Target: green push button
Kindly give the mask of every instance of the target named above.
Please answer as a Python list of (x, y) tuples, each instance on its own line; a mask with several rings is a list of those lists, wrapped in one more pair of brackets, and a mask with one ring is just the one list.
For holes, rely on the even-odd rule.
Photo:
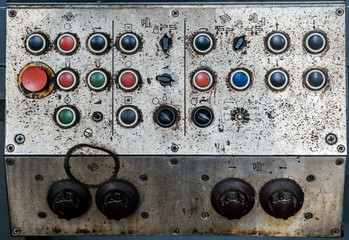
[(90, 77), (90, 81), (91, 85), (95, 88), (101, 88), (105, 86), (106, 80), (105, 75), (100, 72), (97, 72), (93, 73)]
[(62, 108), (58, 113), (58, 122), (63, 126), (69, 126), (73, 124), (75, 120), (76, 117), (74, 111), (68, 108)]

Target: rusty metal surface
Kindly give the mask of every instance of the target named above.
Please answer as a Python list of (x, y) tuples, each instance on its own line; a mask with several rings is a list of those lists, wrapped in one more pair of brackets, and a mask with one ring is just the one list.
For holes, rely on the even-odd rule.
[[(65, 154), (71, 146), (82, 143), (97, 144), (121, 154), (236, 155), (337, 155), (337, 144), (346, 145), (346, 114), (345, 15), (336, 15), (336, 10), (345, 6), (281, 7), (228, 6), (220, 7), (212, 5), (203, 6), (137, 6), (110, 6), (106, 8), (83, 8), (76, 6), (71, 9), (57, 8), (43, 9), (39, 7), (18, 9), (15, 17), (9, 17), (7, 21), (7, 72), (6, 89), (7, 93), (6, 144), (15, 144), (14, 152), (6, 152), (7, 155)], [(40, 99), (28, 99), (19, 91), (17, 79), (19, 73), (28, 63), (43, 62), (52, 68), (55, 73), (68, 65), (80, 74), (80, 83), (74, 92), (64, 92), (56, 89), (47, 97)], [(119, 36), (130, 29), (141, 37), (142, 47), (138, 53), (130, 56), (123, 55), (115, 46), (106, 55), (96, 56), (88, 52), (85, 42), (92, 32), (104, 32), (109, 34), (112, 42), (116, 43)], [(61, 129), (55, 124), (53, 115), (56, 108), (69, 103), (79, 110), (81, 118), (77, 125), (69, 129)], [(117, 87), (115, 80), (119, 70), (130, 67), (137, 70), (143, 81), (138, 91), (125, 93)], [(49, 51), (45, 55), (33, 56), (25, 51), (24, 42), (27, 35), (37, 31), (45, 33), (50, 39)], [(290, 38), (290, 50), (280, 55), (269, 54), (265, 48), (264, 38), (275, 30), (287, 33)], [(326, 32), (329, 48), (319, 55), (311, 55), (303, 49), (303, 39), (306, 34), (315, 30)], [(113, 77), (111, 85), (107, 90), (98, 93), (90, 90), (86, 82), (86, 75), (96, 67), (106, 69)], [(180, 120), (172, 128), (162, 129), (153, 122), (153, 114), (161, 104), (171, 105), (179, 111)], [(59, 54), (53, 44), (57, 36), (64, 32), (76, 33), (81, 44), (76, 54), (68, 57)], [(329, 77), (328, 83), (321, 91), (313, 92), (303, 86), (303, 75), (309, 68), (324, 68)], [(194, 71), (201, 68), (206, 68), (212, 71), (216, 77), (216, 86), (207, 92), (198, 92), (191, 87), (190, 79)], [(283, 68), (290, 75), (290, 83), (285, 91), (276, 93), (267, 88), (265, 81), (266, 73), (273, 68)], [(119, 108), (127, 104), (135, 105), (141, 111), (142, 122), (134, 128), (124, 128), (118, 124), (116, 114)], [(231, 89), (227, 81), (230, 72), (236, 68), (245, 68), (252, 72), (252, 85), (248, 90), (239, 92)], [(203, 56), (196, 55), (190, 44), (194, 34), (201, 31), (211, 32), (216, 40), (214, 50)], [(192, 109), (199, 106), (207, 106), (213, 109), (215, 119), (209, 128), (197, 128), (191, 120)], [(243, 125), (231, 119), (231, 114), (238, 106), (248, 110), (251, 120)], [(173, 38), (173, 46), (166, 55), (159, 48), (159, 41), (165, 33)], [(233, 38), (245, 35), (248, 43), (244, 51), (235, 53), (232, 46)], [(155, 80), (156, 75), (169, 73), (175, 81), (171, 87), (163, 87)], [(335, 133), (339, 139), (336, 145), (327, 145), (324, 137), (329, 133)], [(90, 118), (94, 111), (101, 111), (104, 115), (103, 121), (96, 123)], [(20, 145), (14, 143), (15, 134), (25, 134), (25, 143)], [(175, 154), (171, 150), (172, 143), (178, 145), (179, 149)], [(147, 16), (150, 21), (150, 27), (141, 23)], [(171, 15), (173, 8), (179, 11), (178, 18)], [(83, 134), (87, 128), (90, 134)]]
[[(134, 214), (127, 218), (119, 221), (109, 220), (99, 212), (94, 202), (95, 188), (89, 188), (94, 199), (87, 213), (80, 217), (69, 221), (60, 219), (50, 211), (46, 201), (47, 193), (51, 184), (59, 180), (67, 178), (63, 165), (64, 157), (41, 157), (6, 157), (15, 161), (13, 165), (6, 165), (11, 221), (11, 227), (20, 229), (20, 235), (171, 235), (171, 229), (175, 227), (179, 229), (178, 235), (244, 235), (267, 236), (309, 236), (336, 237), (330, 231), (335, 228), (341, 229), (345, 162), (341, 166), (336, 165), (336, 157), (191, 157), (179, 156), (177, 165), (172, 165), (170, 161), (171, 157), (151, 157), (147, 156), (139, 157), (120, 157), (120, 170), (116, 177), (131, 182), (138, 190), (141, 200), (138, 208)], [(274, 218), (265, 213), (260, 204), (257, 196), (255, 205), (251, 212), (239, 220), (227, 220), (215, 212), (210, 202), (210, 193), (216, 183), (230, 177), (240, 178), (250, 183), (258, 194), (262, 186), (271, 179), (280, 178), (289, 178), (298, 182), (305, 194), (305, 200), (302, 209), (294, 216), (285, 221)], [(87, 167), (89, 161), (79, 166), (75, 171), (94, 180), (94, 174), (100, 174), (98, 168), (95, 173)], [(93, 160), (96, 165), (110, 164), (109, 159), (96, 156)], [(313, 218), (306, 221), (304, 213), (313, 213)], [(315, 181), (311, 182), (306, 181), (308, 175), (315, 175)], [(38, 217), (38, 212), (46, 212), (47, 218)], [(145, 219), (141, 217), (141, 212), (147, 212), (150, 216)], [(201, 180), (202, 175), (207, 175), (210, 179), (206, 182)], [(36, 181), (36, 175), (43, 175), (43, 181)], [(147, 175), (147, 181), (140, 181), (140, 175)], [(208, 213), (209, 218), (202, 218), (202, 213)]]

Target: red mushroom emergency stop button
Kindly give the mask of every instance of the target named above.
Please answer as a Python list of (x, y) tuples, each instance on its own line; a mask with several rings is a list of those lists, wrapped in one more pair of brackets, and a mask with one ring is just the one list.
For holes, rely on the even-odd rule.
[(57, 84), (61, 90), (67, 91), (71, 90), (75, 88), (77, 84), (77, 75), (74, 71), (70, 70), (62, 70), (62, 71), (58, 73), (57, 80)]
[(132, 70), (123, 70), (119, 75), (118, 79), (118, 83), (121, 89), (125, 91), (132, 91), (136, 89), (138, 87), (139, 83), (139, 75), (136, 71)]
[(59, 36), (57, 42), (57, 46), (60, 52), (64, 53), (65, 54), (69, 54), (73, 53), (76, 49), (78, 44), (78, 42), (76, 38), (73, 34), (67, 33), (66, 33)]
[(21, 80), (22, 78), (22, 84), (25, 89), (30, 92), (38, 92), (44, 89), (48, 81), (48, 77), (45, 71), (41, 68), (37, 66), (31, 66), (27, 68), (22, 72)]
[(201, 91), (203, 91), (207, 90), (212, 87), (213, 83), (213, 77), (211, 73), (209, 71), (205, 70), (198, 70), (194, 75), (192, 81), (195, 88)]

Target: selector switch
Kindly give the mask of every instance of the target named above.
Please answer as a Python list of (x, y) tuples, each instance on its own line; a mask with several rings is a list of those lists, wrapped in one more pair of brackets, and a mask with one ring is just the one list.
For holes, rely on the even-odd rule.
[(140, 82), (139, 77), (139, 73), (134, 70), (123, 70), (119, 75), (118, 80), (118, 84), (121, 89), (125, 91), (133, 91), (138, 87)]
[(123, 35), (122, 35), (119, 40), (119, 46), (122, 52), (126, 53), (127, 54), (132, 54), (136, 52), (139, 48), (139, 39), (136, 34), (131, 33), (127, 33)]
[(78, 44), (77, 38), (73, 34), (67, 33), (63, 33), (65, 34), (60, 35), (57, 40), (57, 46), (59, 51), (64, 54), (70, 54), (74, 53), (77, 48)]
[(288, 74), (284, 71), (280, 69), (276, 69), (278, 70), (273, 70), (268, 74), (267, 79), (267, 83), (270, 89), (271, 88), (273, 90), (280, 91), (284, 90), (288, 84), (289, 81)]
[(57, 76), (57, 84), (60, 89), (64, 91), (69, 91), (74, 89), (77, 85), (77, 75), (73, 70), (67, 69), (59, 72)]
[(125, 181), (119, 180), (115, 180), (102, 184), (98, 189), (96, 195), (96, 204), (100, 212), (105, 215), (109, 219), (119, 220), (127, 217), (133, 213), (137, 209), (139, 201), (139, 195), (137, 189), (130, 183)]
[(160, 41), (160, 45), (163, 51), (166, 52), (170, 49), (172, 45), (172, 41), (170, 37), (168, 37), (165, 33), (165, 35)]
[(213, 113), (211, 109), (207, 107), (199, 107), (194, 110), (192, 115), (192, 119), (195, 125), (202, 128), (208, 127), (212, 122), (214, 117)]
[(316, 91), (322, 89), (325, 85), (327, 81), (325, 73), (323, 71), (315, 69), (314, 69), (307, 72), (305, 78), (305, 86), (311, 90)]
[(230, 220), (233, 219), (239, 219), (244, 216), (248, 214), (252, 209), (254, 205), (255, 201), (255, 191), (251, 185), (243, 180), (234, 178), (230, 178), (222, 181), (216, 184), (211, 193), (211, 203), (216, 212)]
[(194, 75), (192, 79), (192, 83), (194, 87), (198, 90), (203, 91), (205, 91), (211, 88), (213, 85), (214, 79), (213, 81), (213, 76), (209, 71), (205, 70), (198, 70)]
[(55, 119), (58, 125), (63, 128), (67, 128), (71, 127), (76, 124), (76, 123), (78, 119), (78, 112), (74, 107), (70, 106), (64, 106), (66, 107), (61, 107), (57, 109), (55, 115)]
[(83, 185), (77, 182), (70, 180), (63, 180), (53, 184), (50, 188), (48, 192), (47, 201), (50, 208), (58, 217), (69, 220), (73, 218), (77, 218), (85, 213), (90, 205), (91, 200), (91, 196), (89, 190)]
[(240, 36), (242, 37), (238, 37), (234, 39), (233, 44), (235, 46), (233, 46), (236, 51), (240, 50), (246, 47), (246, 43), (245, 36)]
[(154, 115), (155, 122), (160, 126), (164, 128), (168, 128), (172, 126), (173, 126), (176, 121), (178, 116), (178, 112), (173, 107), (167, 106), (162, 106), (158, 108)]
[(268, 50), (273, 53), (279, 54), (284, 52), (287, 48), (289, 43), (288, 42), (288, 38), (282, 33), (272, 33), (268, 38), (267, 42)]
[(274, 179), (263, 186), (260, 192), (260, 202), (263, 208), (267, 213), (276, 218), (280, 218), (286, 220), (290, 217), (294, 216), (301, 208), (303, 204), (304, 198), (304, 194), (300, 186), (294, 181), (290, 179)]
[(241, 91), (245, 90), (250, 86), (251, 80), (250, 74), (245, 70), (241, 69), (239, 69), (233, 71), (230, 76), (230, 84), (232, 88), (236, 90)]
[(89, 36), (87, 43), (88, 49), (94, 54), (101, 54), (105, 53), (108, 49), (109, 43), (109, 41), (105, 34), (99, 33), (95, 33)]
[(327, 44), (327, 42), (325, 36), (322, 34), (317, 32), (313, 32), (313, 33), (308, 34), (305, 39), (305, 47), (308, 52), (315, 54), (321, 53), (325, 48)]
[(41, 54), (45, 52), (48, 46), (48, 41), (46, 37), (43, 34), (39, 33), (33, 33), (27, 38), (26, 43), (26, 48), (30, 53), (35, 54)]
[(158, 77), (157, 75), (156, 80), (159, 81), (162, 86), (170, 86), (173, 81), (174, 81), (170, 75), (168, 74), (164, 74), (159, 76)]
[(107, 85), (109, 80), (108, 75), (104, 70), (92, 70), (94, 71), (90, 72), (87, 78), (87, 81), (88, 85), (92, 90), (97, 91), (101, 91), (105, 89)]
[(134, 107), (127, 106), (129, 107), (122, 107), (118, 112), (118, 120), (121, 125), (128, 128), (133, 127), (139, 123), (139, 110)]
[(196, 35), (193, 40), (193, 46), (195, 51), (200, 54), (205, 54), (211, 51), (213, 47), (214, 41), (213, 43), (213, 39), (209, 34), (205, 33), (200, 33)]

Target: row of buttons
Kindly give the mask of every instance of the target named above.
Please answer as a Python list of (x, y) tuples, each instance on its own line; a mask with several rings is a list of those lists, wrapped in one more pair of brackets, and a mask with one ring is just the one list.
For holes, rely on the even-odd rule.
[[(79, 118), (79, 112), (75, 107), (71, 106), (64, 106), (57, 109), (55, 113), (55, 119), (58, 125), (63, 128), (69, 128), (73, 126), (78, 122)], [(117, 117), (118, 123), (122, 126), (126, 128), (130, 128), (134, 127), (141, 121), (140, 116), (140, 110), (134, 106), (124, 106), (119, 109), (117, 113)], [(178, 111), (174, 108), (170, 106), (161, 106), (155, 111), (154, 116), (154, 120), (159, 126), (164, 128), (168, 128), (174, 125), (179, 118)], [(207, 127), (211, 124), (214, 118), (213, 112), (210, 108), (206, 107), (199, 107), (194, 109), (192, 113), (192, 119), (195, 125), (202, 128)], [(93, 116), (93, 121), (99, 122), (102, 118), (102, 114), (98, 111), (98, 119)]]
[[(104, 33), (95, 33), (90, 35), (87, 41), (87, 48), (94, 54), (103, 54), (108, 51), (110, 44), (109, 36)], [(289, 37), (284, 33), (278, 32), (270, 34), (267, 38), (267, 47), (270, 52), (277, 54), (285, 52), (289, 47)], [(319, 32), (311, 32), (306, 35), (304, 45), (307, 51), (314, 54), (320, 53), (327, 47), (327, 41), (325, 36)], [(43, 33), (33, 33), (26, 39), (26, 49), (33, 54), (41, 54), (45, 52), (48, 46), (48, 39)], [(59, 36), (55, 42), (59, 51), (63, 54), (72, 54), (77, 50), (79, 43), (77, 36), (71, 33), (64, 33)], [(118, 41), (118, 46), (121, 51), (126, 54), (132, 54), (136, 52), (140, 49), (140, 39), (135, 33), (126, 33), (121, 36)], [(192, 45), (195, 51), (199, 54), (205, 54), (211, 51), (214, 46), (214, 40), (210, 33), (198, 33), (193, 39)], [(172, 41), (166, 34), (160, 41), (160, 44), (165, 52), (171, 47)], [(239, 37), (238, 41), (234, 40), (234, 49), (238, 50), (239, 49), (245, 47), (246, 43), (244, 37)], [(236, 43), (239, 46), (235, 47)]]

